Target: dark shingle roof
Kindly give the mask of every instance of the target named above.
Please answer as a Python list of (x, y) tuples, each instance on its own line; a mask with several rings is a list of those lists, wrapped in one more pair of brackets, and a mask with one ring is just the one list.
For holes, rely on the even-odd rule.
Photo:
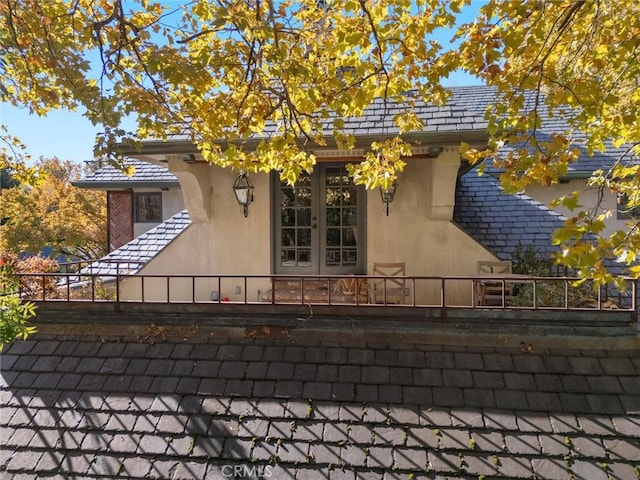
[(168, 171), (166, 167), (139, 160), (128, 159), (126, 165), (135, 167), (135, 173), (130, 177), (112, 166), (106, 166), (86, 176), (85, 178), (73, 183), (76, 186), (84, 188), (121, 188), (144, 187), (178, 187), (179, 183), (176, 177)]
[[(446, 106), (438, 107), (417, 99), (414, 109), (417, 116), (424, 124), (424, 132), (455, 132), (484, 130), (487, 126), (482, 109), (470, 108), (468, 100), (462, 95), (454, 95)], [(375, 135), (395, 135), (399, 133), (398, 127), (394, 125), (393, 119), (395, 115), (403, 112), (405, 108), (396, 102), (390, 101), (386, 103), (379, 99), (366, 108), (363, 115), (345, 119), (345, 132), (356, 136)], [(332, 133), (332, 124), (328, 121), (324, 132), (327, 136)]]
[[(552, 234), (557, 228), (562, 227), (565, 217), (524, 194), (505, 195), (497, 179), (489, 175), (478, 176), (476, 168), (458, 179), (453, 221), (468, 234), (498, 258), (505, 260), (511, 260), (518, 246), (525, 250), (530, 245), (539, 257), (548, 258), (559, 250), (559, 246), (551, 244)], [(620, 275), (626, 272), (624, 265), (612, 259), (605, 259), (604, 263), (611, 274)]]
[[(422, 132), (412, 132), (406, 136), (425, 136), (436, 139), (464, 136), (466, 133), (484, 138), (487, 124), (484, 118), (484, 107), (475, 104), (479, 101), (484, 101), (487, 96), (486, 90), (481, 87), (468, 87), (463, 93), (454, 95), (446, 105), (442, 107), (433, 105), (420, 99), (415, 100), (414, 112), (424, 125)], [(362, 111), (362, 115), (343, 118), (344, 124), (342, 131), (361, 139), (374, 138), (397, 135), (400, 131), (394, 123), (394, 116), (406, 110), (406, 105), (393, 100), (377, 99)], [(155, 139), (143, 141), (143, 151), (155, 153), (166, 152), (172, 142), (191, 145), (192, 138), (186, 125), (182, 134), (172, 134), (166, 142)], [(279, 123), (267, 121), (264, 132), (253, 135), (246, 145), (264, 138), (270, 138), (278, 131)], [(340, 117), (334, 113), (329, 113), (328, 118), (322, 120), (321, 134), (328, 138), (333, 137), (333, 122)]]
[[(424, 142), (463, 141), (481, 142), (487, 139), (485, 112), (494, 100), (496, 95), (496, 88), (479, 85), (449, 88), (452, 94), (446, 106), (438, 107), (421, 100), (416, 100), (415, 113), (424, 123), (424, 129), (419, 132), (412, 132), (405, 135), (408, 139), (414, 138)], [(365, 109), (362, 115), (344, 118), (344, 133), (351, 134), (365, 142), (375, 139), (398, 134), (398, 129), (393, 122), (393, 117), (405, 108), (403, 104), (390, 100), (385, 103), (379, 98)], [(618, 160), (626, 150), (627, 146), (618, 147), (608, 144), (606, 152), (596, 152), (592, 157), (584, 153), (578, 161), (569, 166), (569, 174), (578, 177), (585, 177), (595, 170), (608, 167)], [(168, 153), (171, 143), (179, 152), (191, 147), (191, 135), (187, 133), (171, 135), (168, 141), (150, 140), (142, 142), (144, 150), (149, 153)], [(553, 133), (563, 132), (568, 128), (568, 124), (561, 114), (562, 109), (558, 108), (551, 119), (544, 106), (538, 110), (544, 124), (536, 134), (541, 140)], [(277, 130), (277, 124), (273, 122), (267, 124), (265, 132), (254, 137), (246, 143), (247, 148), (251, 148), (251, 143), (272, 136)], [(332, 137), (334, 120), (339, 117), (332, 113), (322, 124), (322, 134), (328, 138)], [(573, 137), (578, 148), (584, 145), (585, 135), (575, 131)], [(629, 156), (626, 161), (638, 163), (640, 159), (636, 156)], [(493, 174), (498, 173), (489, 164), (486, 171)], [(512, 147), (507, 145), (503, 149), (506, 153)]]
[(85, 268), (83, 272), (107, 276), (114, 276), (118, 270), (120, 274), (128, 273), (133, 274), (141, 269), (188, 227), (191, 223), (187, 209), (185, 209), (148, 231)]
[[(596, 151), (590, 157), (585, 150), (586, 135), (579, 131), (574, 131), (571, 135), (573, 146), (582, 151), (579, 160), (569, 165), (569, 176), (584, 177), (588, 176), (595, 170), (608, 168), (621, 158), (626, 162), (635, 164), (640, 163), (640, 158), (629, 153), (629, 145), (615, 147), (610, 141), (605, 144), (606, 149), (604, 152)], [(484, 115), (484, 113), (494, 100), (496, 95), (496, 88), (481, 86), (471, 86), (469, 87), (452, 87), (452, 100), (455, 104), (479, 115)], [(553, 118), (549, 113), (544, 103), (544, 95), (541, 95), (542, 107), (538, 108), (538, 113), (542, 121), (542, 125), (536, 133), (536, 138), (540, 141), (550, 141), (552, 133), (563, 133), (569, 131), (570, 127), (566, 117), (567, 108), (557, 107), (553, 112)], [(533, 108), (534, 101), (533, 93), (525, 99), (525, 108)], [(499, 172), (488, 163), (486, 173), (496, 174)], [(515, 147), (510, 145), (505, 145), (502, 152), (505, 154)]]
[(510, 260), (518, 245), (524, 248), (530, 245), (540, 256), (548, 256), (557, 250), (556, 246), (551, 245), (551, 235), (554, 230), (562, 226), (563, 222), (562, 216), (524, 194), (509, 195), (504, 193), (498, 180), (488, 175), (479, 176), (475, 169), (458, 179), (453, 220), (472, 237), (500, 259)]
[(323, 479), (435, 479), (446, 478), (627, 480), (635, 479), (640, 463), (640, 351), (541, 347), (538, 343), (529, 348), (452, 345), (377, 343), (311, 339), (231, 338), (220, 333), (208, 335), (191, 328), (154, 325), (138, 337), (123, 336), (122, 324), (111, 326), (114, 336), (37, 334), (27, 341), (12, 343), (3, 351), (0, 378), (0, 476), (6, 480), (27, 478), (178, 479), (264, 478), (300, 480)]

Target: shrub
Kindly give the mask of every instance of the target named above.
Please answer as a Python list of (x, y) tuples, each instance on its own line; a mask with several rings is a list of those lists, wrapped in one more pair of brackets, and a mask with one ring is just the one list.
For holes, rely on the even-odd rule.
[(31, 334), (35, 332), (35, 327), (28, 326), (28, 320), (35, 315), (35, 304), (22, 301), (18, 292), (19, 288), (19, 281), (13, 271), (13, 266), (7, 258), (0, 257), (0, 351), (3, 349), (4, 345), (12, 341), (20, 338), (25, 339)]
[[(570, 283), (566, 286), (567, 282), (559, 280), (536, 281), (535, 288), (536, 306), (565, 308), (565, 294), (567, 307), (586, 307), (593, 304), (595, 292), (593, 282), (585, 281), (577, 285)], [(514, 273), (538, 277), (555, 277), (553, 265), (550, 259), (541, 257), (530, 245), (525, 250), (518, 246), (512, 258), (512, 268)], [(511, 306), (534, 307), (534, 288), (533, 283), (523, 283), (516, 286), (515, 294), (511, 301)]]

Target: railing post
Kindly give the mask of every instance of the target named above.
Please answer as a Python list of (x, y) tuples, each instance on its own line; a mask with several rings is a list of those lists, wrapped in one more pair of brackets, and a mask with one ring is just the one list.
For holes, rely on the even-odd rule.
[(632, 302), (633, 314), (635, 315), (636, 325), (640, 324), (640, 311), (638, 308), (637, 296), (638, 294), (638, 286), (640, 283), (640, 279), (636, 279), (632, 281)]
[(471, 306), (474, 310), (476, 308), (476, 304), (478, 304), (479, 303), (477, 297), (477, 284), (478, 280), (471, 279), (471, 284), (472, 289), (471, 302)]
[(411, 283), (411, 290), (412, 306), (415, 307), (416, 305), (416, 288), (415, 290), (416, 285), (415, 280), (417, 280), (413, 277), (412, 276)]
[(273, 276), (270, 277), (271, 287), (271, 293), (272, 291), (271, 300), (271, 304), (274, 305), (275, 305), (276, 296), (275, 283), (275, 277)]
[(116, 303), (119, 304), (120, 302), (120, 278), (119, 267), (119, 263), (116, 263)]
[(382, 279), (383, 285), (383, 303), (386, 307), (387, 303), (387, 282), (386, 278), (384, 278)]

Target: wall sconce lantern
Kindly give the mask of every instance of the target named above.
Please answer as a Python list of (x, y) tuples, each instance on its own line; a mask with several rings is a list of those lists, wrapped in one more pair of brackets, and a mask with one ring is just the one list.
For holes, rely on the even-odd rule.
[(243, 212), (245, 217), (249, 216), (248, 215), (248, 208), (250, 204), (253, 200), (253, 193), (254, 187), (250, 180), (246, 172), (241, 172), (236, 179), (233, 185), (234, 194), (235, 194), (238, 204), (243, 207)]
[(397, 183), (395, 180), (390, 187), (386, 188), (381, 187), (380, 190), (381, 198), (386, 207), (386, 216), (390, 215), (389, 214), (389, 205), (393, 202), (397, 187)]

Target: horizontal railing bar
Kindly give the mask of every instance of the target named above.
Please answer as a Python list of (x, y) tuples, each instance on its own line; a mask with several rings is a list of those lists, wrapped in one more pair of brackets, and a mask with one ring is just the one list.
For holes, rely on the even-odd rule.
[[(355, 279), (359, 280), (376, 279), (386, 279), (387, 281), (402, 280), (431, 280), (438, 281), (442, 279), (454, 281), (459, 280), (470, 280), (499, 282), (504, 281), (508, 284), (513, 283), (531, 283), (534, 281), (565, 281), (575, 282), (583, 279), (576, 277), (548, 277), (528, 276), (516, 279), (509, 277), (475, 275), (419, 276), (396, 276), (392, 277), (376, 275), (359, 275), (355, 276), (345, 275), (300, 275), (296, 276), (279, 274), (166, 274), (137, 274), (133, 277), (167, 278), (165, 277), (178, 278), (235, 278), (264, 279), (273, 278), (281, 280), (286, 279), (297, 280), (304, 279), (305, 282), (314, 279)], [(107, 274), (94, 274), (75, 272), (70, 273), (66, 272), (42, 272), (38, 273), (28, 272), (22, 272), (14, 274), (18, 276), (79, 276), (112, 276)], [(630, 277), (623, 277), (623, 279), (631, 282), (635, 280)]]
[[(190, 280), (191, 290), (185, 303), (224, 303), (289, 305), (298, 304), (374, 306), (460, 308), (487, 308), (501, 310), (562, 310), (580, 311), (609, 310), (613, 308), (602, 306), (612, 298), (617, 298), (620, 305), (615, 304), (615, 309), (625, 312), (636, 310), (636, 280), (624, 277), (630, 288), (626, 293), (614, 289), (610, 294), (605, 285), (593, 292), (593, 296), (584, 295), (582, 300), (595, 303), (594, 306), (571, 306), (569, 297), (574, 282), (580, 281), (579, 277), (519, 276), (494, 274), (456, 275), (447, 276), (425, 275), (400, 276), (368, 275), (211, 274), (130, 274), (121, 264), (136, 264), (141, 262), (124, 261), (115, 264), (114, 273), (105, 273), (103, 266), (87, 267), (85, 271), (71, 272), (20, 273), (15, 274), (22, 279), (22, 293), (27, 299), (29, 294), (37, 295), (43, 301), (87, 301), (87, 299), (72, 298), (71, 291), (75, 294), (77, 289), (90, 288), (89, 294), (92, 301), (105, 301), (96, 297), (100, 294), (96, 290), (115, 281), (117, 285), (115, 295), (116, 301), (154, 303), (158, 300), (148, 299), (145, 288), (155, 279), (165, 279), (166, 299), (162, 302), (169, 302), (173, 292), (180, 292), (180, 285), (168, 287), (171, 280)], [(450, 291), (454, 282), (471, 282), (471, 306), (447, 301), (445, 293)], [(541, 305), (539, 289), (549, 284), (559, 282), (563, 286), (562, 305)], [(213, 300), (211, 291), (204, 301), (196, 298), (196, 280), (208, 280), (215, 280), (218, 298)], [(140, 300), (122, 300), (121, 281), (137, 281), (141, 282)], [(512, 287), (527, 286), (531, 289), (531, 306), (512, 304)], [(490, 296), (501, 298), (498, 306), (479, 303), (485, 299), (476, 289), (488, 286), (492, 288)], [(258, 297), (256, 302), (249, 300), (250, 281), (268, 282), (269, 290), (256, 289)], [(388, 290), (402, 288), (402, 299), (409, 298), (409, 303), (392, 304), (388, 302)], [(371, 303), (371, 289), (376, 281), (381, 282), (383, 303)], [(242, 293), (222, 295), (222, 286), (235, 280), (243, 280), (234, 287), (242, 287)], [(426, 303), (417, 301), (419, 286), (423, 295), (428, 290), (433, 296), (439, 296), (440, 300)], [(345, 290), (338, 292), (336, 285), (343, 280), (355, 280), (355, 291)], [(294, 300), (277, 298), (287, 287), (286, 282), (295, 283), (288, 289), (297, 292)], [(52, 292), (63, 287), (67, 289), (66, 298), (48, 297), (47, 292)], [(320, 292), (325, 296), (327, 300), (310, 297)], [(205, 284), (201, 287), (205, 293), (212, 286)], [(430, 287), (419, 282), (437, 282)], [(364, 282), (365, 292), (361, 292), (361, 282)], [(314, 281), (323, 284), (314, 288)], [(50, 279), (58, 279), (52, 285)], [(227, 284), (230, 293), (234, 289)]]

